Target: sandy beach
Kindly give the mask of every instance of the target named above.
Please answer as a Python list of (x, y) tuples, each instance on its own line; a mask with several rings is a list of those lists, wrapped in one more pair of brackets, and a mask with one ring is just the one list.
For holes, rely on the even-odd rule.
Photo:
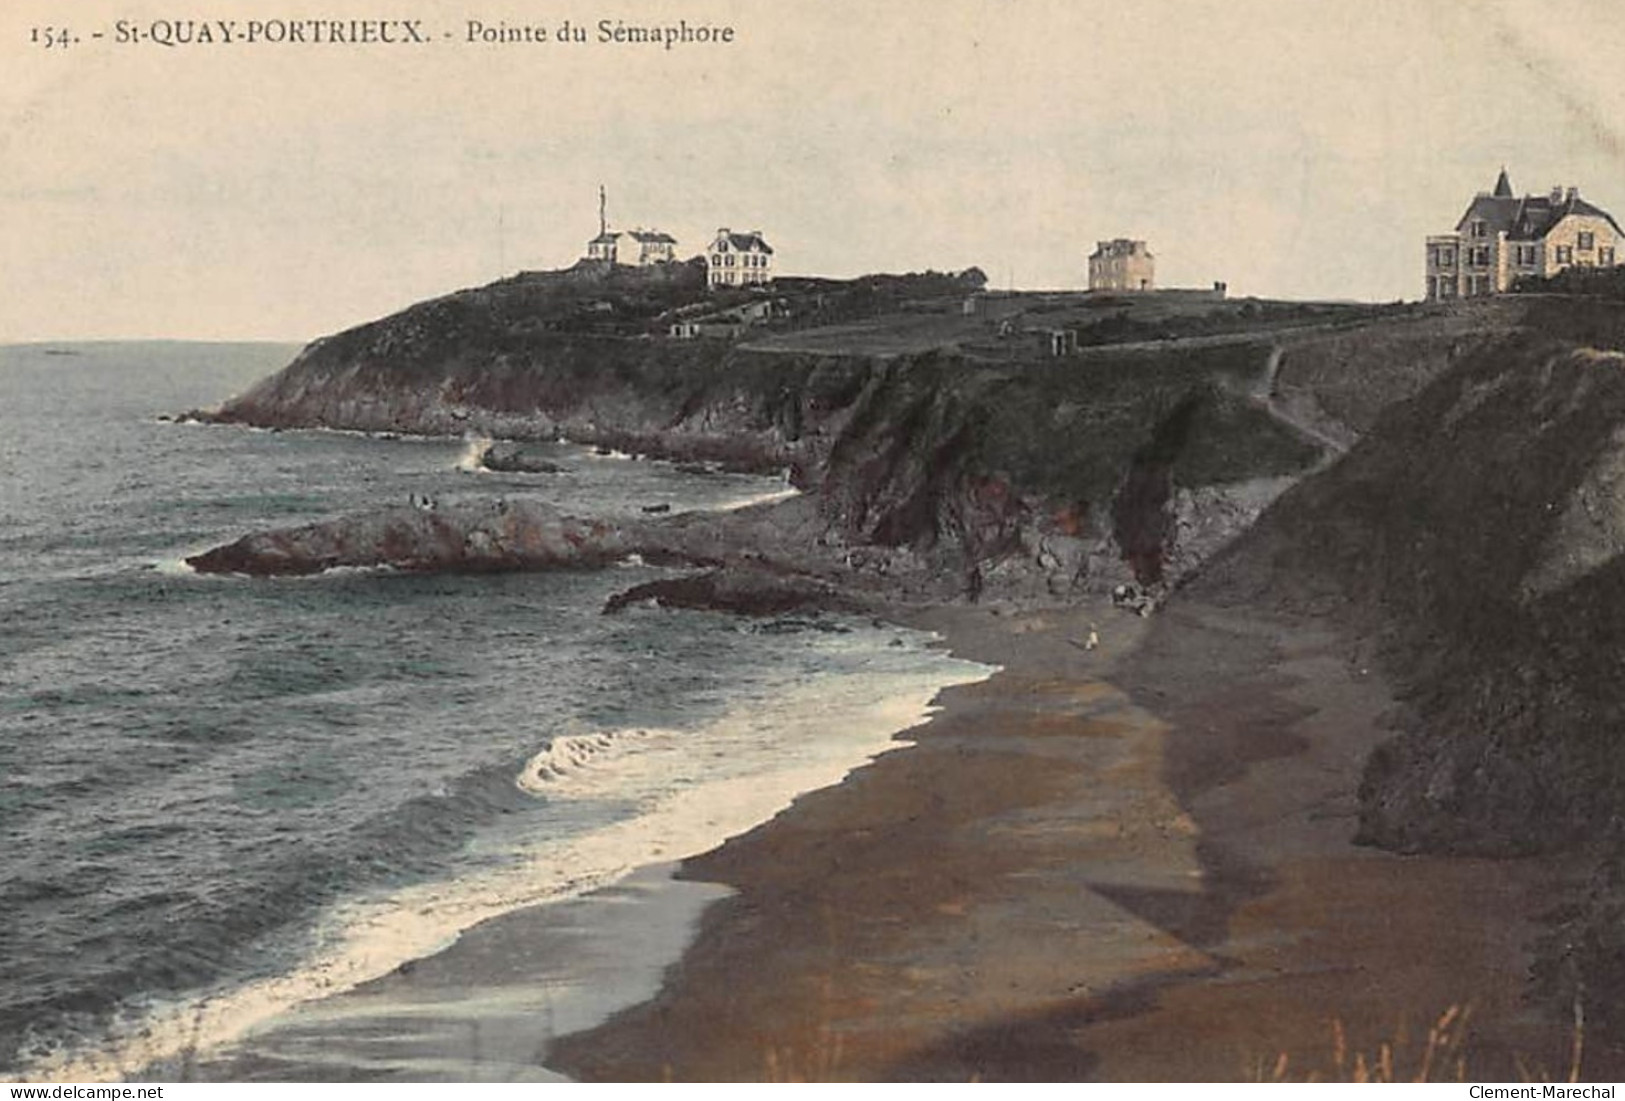
[[(1553, 860), (1494, 861), (1401, 856), (1351, 845), (1359, 771), (1395, 702), (1356, 644), (1321, 626), (1188, 602), (1146, 621), (1097, 605), (1024, 613), (960, 607), (917, 615), (912, 624), (942, 631), (956, 654), (1004, 666), (991, 680), (945, 691), (940, 715), (908, 735), (918, 746), (883, 757), (836, 787), (804, 796), (788, 814), (683, 866), (682, 876), (729, 885), (737, 894), (708, 908), (697, 937), (654, 1000), (552, 1047), (549, 1065), (586, 1079), (1200, 1080), (1338, 1078), (1381, 1072), (1385, 1044), (1393, 1077), (1566, 1078), (1574, 1029), (1525, 1003), (1526, 949), (1570, 869)], [(1619, 1073), (1606, 1052), (1585, 1052), (1587, 1078)], [(1093, 623), (1101, 631), (1098, 651), (1080, 646)]]
[[(939, 712), (895, 750), (718, 849), (572, 901), (515, 912), (474, 927), (443, 953), (269, 1023), (236, 1051), (192, 1069), (202, 1078), (315, 1078), (682, 1080), (1198, 1080), (1380, 1077), (1565, 1078), (1574, 1030), (1524, 1002), (1527, 948), (1556, 892), (1575, 870), (1551, 860), (1499, 861), (1406, 857), (1351, 845), (1359, 771), (1395, 702), (1356, 644), (1321, 626), (1186, 601), (1146, 620), (1098, 603), (1044, 610), (955, 607), (898, 613), (908, 625), (940, 632), (955, 655), (1003, 667), (991, 679), (944, 690)], [(1619, 1064), (1595, 1049), (1584, 1056), (1588, 1078), (1618, 1073)]]

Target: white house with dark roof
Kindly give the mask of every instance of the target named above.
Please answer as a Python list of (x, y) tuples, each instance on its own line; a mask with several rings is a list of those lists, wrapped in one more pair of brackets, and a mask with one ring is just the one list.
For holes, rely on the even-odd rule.
[(1612, 267), (1624, 260), (1625, 234), (1611, 214), (1581, 198), (1577, 188), (1554, 187), (1548, 195), (1516, 197), (1503, 167), (1492, 191), (1477, 194), (1451, 234), (1430, 235), (1426, 240), (1426, 296), (1429, 301), (1498, 294), (1508, 291), (1519, 276), (1549, 276), (1570, 267)]
[(736, 233), (722, 227), (717, 233), (707, 252), (709, 272), (709, 284), (712, 288), (734, 286), (767, 284), (772, 280), (773, 248), (766, 242), (759, 229), (745, 233)]
[(587, 259), (602, 261), (625, 266), (645, 266), (657, 263), (672, 262), (675, 258), (676, 239), (661, 231), (641, 228), (628, 231), (612, 231), (608, 230), (605, 191), (600, 188), (600, 232), (587, 245)]

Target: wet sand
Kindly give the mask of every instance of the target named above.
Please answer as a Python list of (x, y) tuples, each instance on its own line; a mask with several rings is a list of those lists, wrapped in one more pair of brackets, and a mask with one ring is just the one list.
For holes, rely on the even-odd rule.
[[(1358, 1059), (1378, 1068), (1387, 1044), (1393, 1075), (1505, 1079), (1567, 1076), (1572, 1028), (1524, 1003), (1527, 948), (1572, 869), (1555, 860), (1492, 861), (1405, 857), (1351, 845), (1359, 771), (1395, 703), (1355, 646), (1322, 626), (1186, 602), (1147, 622), (1099, 606), (1001, 615), (984, 608), (933, 610), (909, 622), (944, 632), (955, 654), (1005, 666), (992, 680), (946, 690), (941, 714), (908, 735), (918, 746), (880, 758), (838, 786), (806, 795), (777, 819), (684, 865), (681, 876), (729, 885), (736, 893), (708, 908), (697, 936), (655, 999), (550, 1047), (548, 1064), (583, 1079), (1218, 1080), (1354, 1076)], [(1616, 1077), (1621, 1066), (1592, 1045), (1586, 1077)], [(1091, 622), (1100, 625), (1101, 649), (1082, 649)], [(1428, 1056), (1428, 1031), (1457, 1006)]]
[(595, 1026), (615, 1012), (656, 995), (665, 967), (683, 950), (705, 906), (730, 893), (718, 885), (674, 880), (675, 864), (649, 865), (611, 886), (576, 898), (506, 913), (465, 930), (447, 949), (342, 993), (312, 1001), (270, 1019), (224, 1050), (201, 1061), (151, 1067), (145, 1077), (163, 1080), (254, 1081), (558, 1081), (562, 1077), (543, 1066), (547, 1048), (556, 1036)]

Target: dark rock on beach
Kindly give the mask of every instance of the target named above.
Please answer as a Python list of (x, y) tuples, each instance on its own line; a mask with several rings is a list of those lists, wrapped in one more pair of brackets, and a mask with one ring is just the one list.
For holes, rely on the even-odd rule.
[(480, 455), (479, 464), (492, 472), (514, 473), (558, 474), (567, 472), (569, 467), (545, 457), (521, 443), (498, 443), (486, 448)]
[(603, 611), (609, 615), (646, 602), (662, 607), (720, 611), (756, 617), (763, 617), (813, 611), (860, 612), (870, 605), (851, 592), (825, 582), (758, 569), (732, 568), (641, 584), (609, 598)]

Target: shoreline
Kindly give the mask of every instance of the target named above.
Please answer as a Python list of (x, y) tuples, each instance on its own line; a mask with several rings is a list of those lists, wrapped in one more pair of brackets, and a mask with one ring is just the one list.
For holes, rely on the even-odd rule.
[[(310, 986), (308, 995), (265, 1012), (247, 1005), (235, 1013), (242, 1023), (224, 1033), (208, 1024), (237, 998), (200, 1008), (183, 1045), (164, 1055), (120, 1051), (117, 1061), (149, 1080), (557, 1080), (539, 1057), (552, 1035), (582, 1030), (657, 993), (663, 970), (681, 955), (703, 904), (730, 892), (724, 887), (675, 879), (678, 861), (770, 820), (803, 794), (838, 783), (849, 772), (902, 747), (897, 736), (925, 720), (941, 687), (987, 677), (992, 669), (948, 657), (937, 637), (899, 627), (865, 644), (876, 648), (863, 663), (824, 685), (787, 686), (777, 739), (754, 746), (773, 767), (674, 788), (638, 815), (590, 832), (560, 848), (541, 847), (505, 874), (513, 892), (540, 896), (466, 922), (425, 953), (403, 946), (402, 963), (343, 983), (305, 967), (270, 981), (281, 987)], [(456, 900), (483, 896), (476, 881), (431, 883), (414, 890), (415, 905), (367, 921), (381, 932), (420, 925), (442, 910), (483, 908)], [(618, 869), (592, 886), (549, 898), (528, 884), (528, 875), (582, 865)], [(697, 752), (721, 752), (760, 716), (737, 709), (692, 732)], [(833, 736), (813, 736), (833, 716), (840, 724)], [(526, 1011), (540, 1032), (526, 1036)], [(620, 928), (620, 940), (597, 927)], [(135, 1047), (161, 1046), (160, 1036)]]
[(597, 1026), (618, 1010), (646, 1001), (658, 992), (664, 971), (689, 942), (705, 907), (731, 893), (726, 887), (677, 879), (678, 862), (644, 864), (609, 884), (577, 896), (521, 907), (483, 920), (462, 931), (446, 946), (347, 990), (300, 1004), (263, 1023), (235, 1042), (182, 1068), (195, 1081), (275, 1081), (562, 1082), (570, 1080), (545, 1065), (544, 1054), (555, 1037)]
[[(1553, 861), (1420, 858), (1353, 846), (1356, 783), (1395, 703), (1354, 642), (1319, 623), (1184, 601), (1146, 620), (1094, 601), (1063, 608), (894, 607), (888, 621), (937, 634), (947, 655), (1002, 667), (988, 679), (945, 687), (925, 721), (892, 735), (893, 747), (713, 849), (668, 865), (642, 865), (627, 878), (574, 899), (523, 907), (469, 927), (448, 947), (351, 990), (303, 1006), (272, 1026), (274, 1046), (223, 1051), (192, 1068), (204, 1080), (1049, 1080), (1184, 1081), (1352, 1077), (1389, 1045), (1398, 1079), (1417, 1074), (1430, 1028), (1451, 1013), (1432, 1076), (1496, 1079), (1567, 1077), (1570, 1030), (1523, 1002), (1528, 944), (1572, 869)], [(1586, 1079), (1625, 1069), (1612, 1052), (1587, 1052)], [(598, 968), (591, 991), (562, 965), (584, 950)]]
[[(937, 715), (906, 735), (914, 744), (798, 800), (787, 813), (682, 865), (680, 878), (726, 885), (734, 893), (706, 909), (697, 935), (654, 999), (553, 1045), (548, 1064), (583, 1080), (1212, 1080), (1354, 1078), (1378, 1065), (1387, 1044), (1395, 1078), (1470, 1076), (1481, 1080), (1568, 1077), (1572, 1029), (1526, 1003), (1527, 949), (1554, 897), (1579, 869), (1560, 861), (1424, 858), (1353, 846), (1356, 785), (1395, 701), (1354, 640), (1324, 624), (1185, 600), (1147, 621), (1095, 604), (1023, 611), (952, 607), (897, 613), (896, 621), (941, 632), (952, 655), (1002, 663), (994, 678), (944, 690)], [(1594, 1048), (1586, 1053), (1584, 1078), (1617, 1077), (1619, 1057)], [(1078, 643), (1096, 623), (1102, 648), (1090, 654)]]

